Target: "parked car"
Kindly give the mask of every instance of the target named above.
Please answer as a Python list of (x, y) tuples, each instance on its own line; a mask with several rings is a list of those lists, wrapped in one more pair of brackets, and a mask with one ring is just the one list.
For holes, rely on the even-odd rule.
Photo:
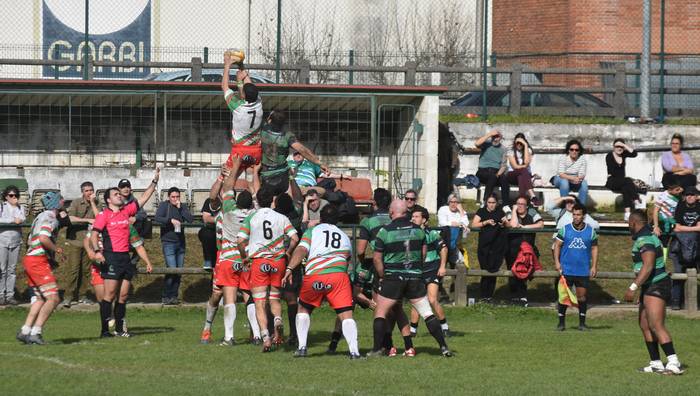
[[(521, 92), (521, 107), (611, 107), (608, 103), (589, 93), (569, 92), (555, 92), (533, 91)], [(467, 93), (451, 102), (451, 106), (482, 106), (483, 91), (475, 91)], [(487, 106), (502, 107), (510, 107), (510, 96), (509, 92), (503, 91), (489, 91), (487, 94)]]
[[(152, 73), (145, 77), (145, 80), (154, 81), (192, 81), (191, 70), (187, 69), (183, 70), (157, 73)], [(202, 82), (220, 82), (222, 79), (223, 69), (202, 69)], [(274, 84), (274, 81), (259, 74), (255, 73), (250, 73), (251, 80), (255, 83), (268, 84)], [(233, 69), (230, 74), (230, 81), (236, 81), (236, 69)]]

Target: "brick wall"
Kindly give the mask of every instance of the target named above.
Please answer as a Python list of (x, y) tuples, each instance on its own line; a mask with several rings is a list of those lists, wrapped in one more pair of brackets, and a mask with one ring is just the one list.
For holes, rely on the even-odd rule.
[[(496, 54), (498, 66), (505, 66), (516, 61), (535, 67), (598, 68), (606, 62), (631, 61), (642, 49), (642, 0), (561, 0), (546, 2), (534, 0), (494, 0), (493, 7), (492, 51)], [(700, 54), (700, 0), (666, 0), (666, 52), (670, 54)], [(600, 86), (600, 77), (590, 76), (546, 76), (544, 84), (560, 85)], [(659, 52), (660, 0), (652, 0), (652, 52)], [(528, 53), (538, 53), (533, 56), (523, 56)], [(584, 53), (597, 53), (590, 56)], [(600, 53), (618, 53), (606, 55)]]

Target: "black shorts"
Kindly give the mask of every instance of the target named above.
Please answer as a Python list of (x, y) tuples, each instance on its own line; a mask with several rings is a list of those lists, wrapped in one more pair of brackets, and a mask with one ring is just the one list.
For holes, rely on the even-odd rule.
[(275, 196), (279, 194), (287, 192), (289, 188), (289, 171), (285, 171), (273, 175), (267, 176), (261, 176), (262, 187), (265, 187), (272, 191)]
[(437, 268), (433, 270), (429, 270), (428, 272), (423, 272), (422, 276), (423, 282), (427, 285), (432, 283), (440, 285), (442, 282), (443, 277), (439, 277), (437, 274), (438, 270)]
[[(671, 299), (672, 280), (670, 276), (667, 277), (655, 283), (641, 287), (641, 296), (653, 296), (659, 298), (663, 300), (668, 304)], [(643, 298), (640, 299), (640, 304), (643, 304)]]
[(405, 298), (410, 300), (425, 297), (427, 293), (425, 284), (422, 279), (411, 279), (407, 280), (393, 279), (383, 279), (378, 286), (378, 294), (386, 298), (397, 300), (401, 300)]
[(303, 270), (302, 266), (297, 266), (292, 272), (292, 282), (291, 286), (288, 282), (284, 287), (280, 288), (282, 292), (289, 292), (293, 293), (298, 294), (301, 289), (301, 286), (303, 278)]
[(119, 280), (126, 280), (130, 281), (136, 274), (136, 265), (131, 263), (131, 258), (128, 252), (104, 252), (105, 262), (100, 265), (101, 274), (100, 274), (103, 279)]
[(590, 277), (586, 276), (581, 276), (563, 275), (566, 280), (567, 286), (570, 287), (574, 286), (586, 289), (590, 288), (589, 287), (590, 281)]

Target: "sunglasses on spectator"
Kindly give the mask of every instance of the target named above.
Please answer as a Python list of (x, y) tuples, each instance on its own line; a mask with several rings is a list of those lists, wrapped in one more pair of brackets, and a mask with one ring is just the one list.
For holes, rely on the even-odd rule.
[(12, 198), (16, 198), (19, 196), (13, 193), (10, 193), (5, 196)]
[(572, 152), (578, 152), (581, 150), (577, 148), (570, 148), (569, 151)]
[(624, 149), (624, 147), (622, 146), (617, 146), (617, 145), (613, 147), (616, 149)]
[(408, 197), (408, 196), (404, 198), (405, 200), (410, 201), (415, 201), (416, 199), (416, 197)]

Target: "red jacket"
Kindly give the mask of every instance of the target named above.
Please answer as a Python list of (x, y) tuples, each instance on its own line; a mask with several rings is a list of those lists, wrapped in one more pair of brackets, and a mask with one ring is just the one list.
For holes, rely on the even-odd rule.
[(534, 271), (542, 271), (543, 269), (538, 259), (532, 246), (528, 242), (524, 241), (520, 244), (520, 249), (511, 269), (515, 277), (522, 280), (531, 279)]

